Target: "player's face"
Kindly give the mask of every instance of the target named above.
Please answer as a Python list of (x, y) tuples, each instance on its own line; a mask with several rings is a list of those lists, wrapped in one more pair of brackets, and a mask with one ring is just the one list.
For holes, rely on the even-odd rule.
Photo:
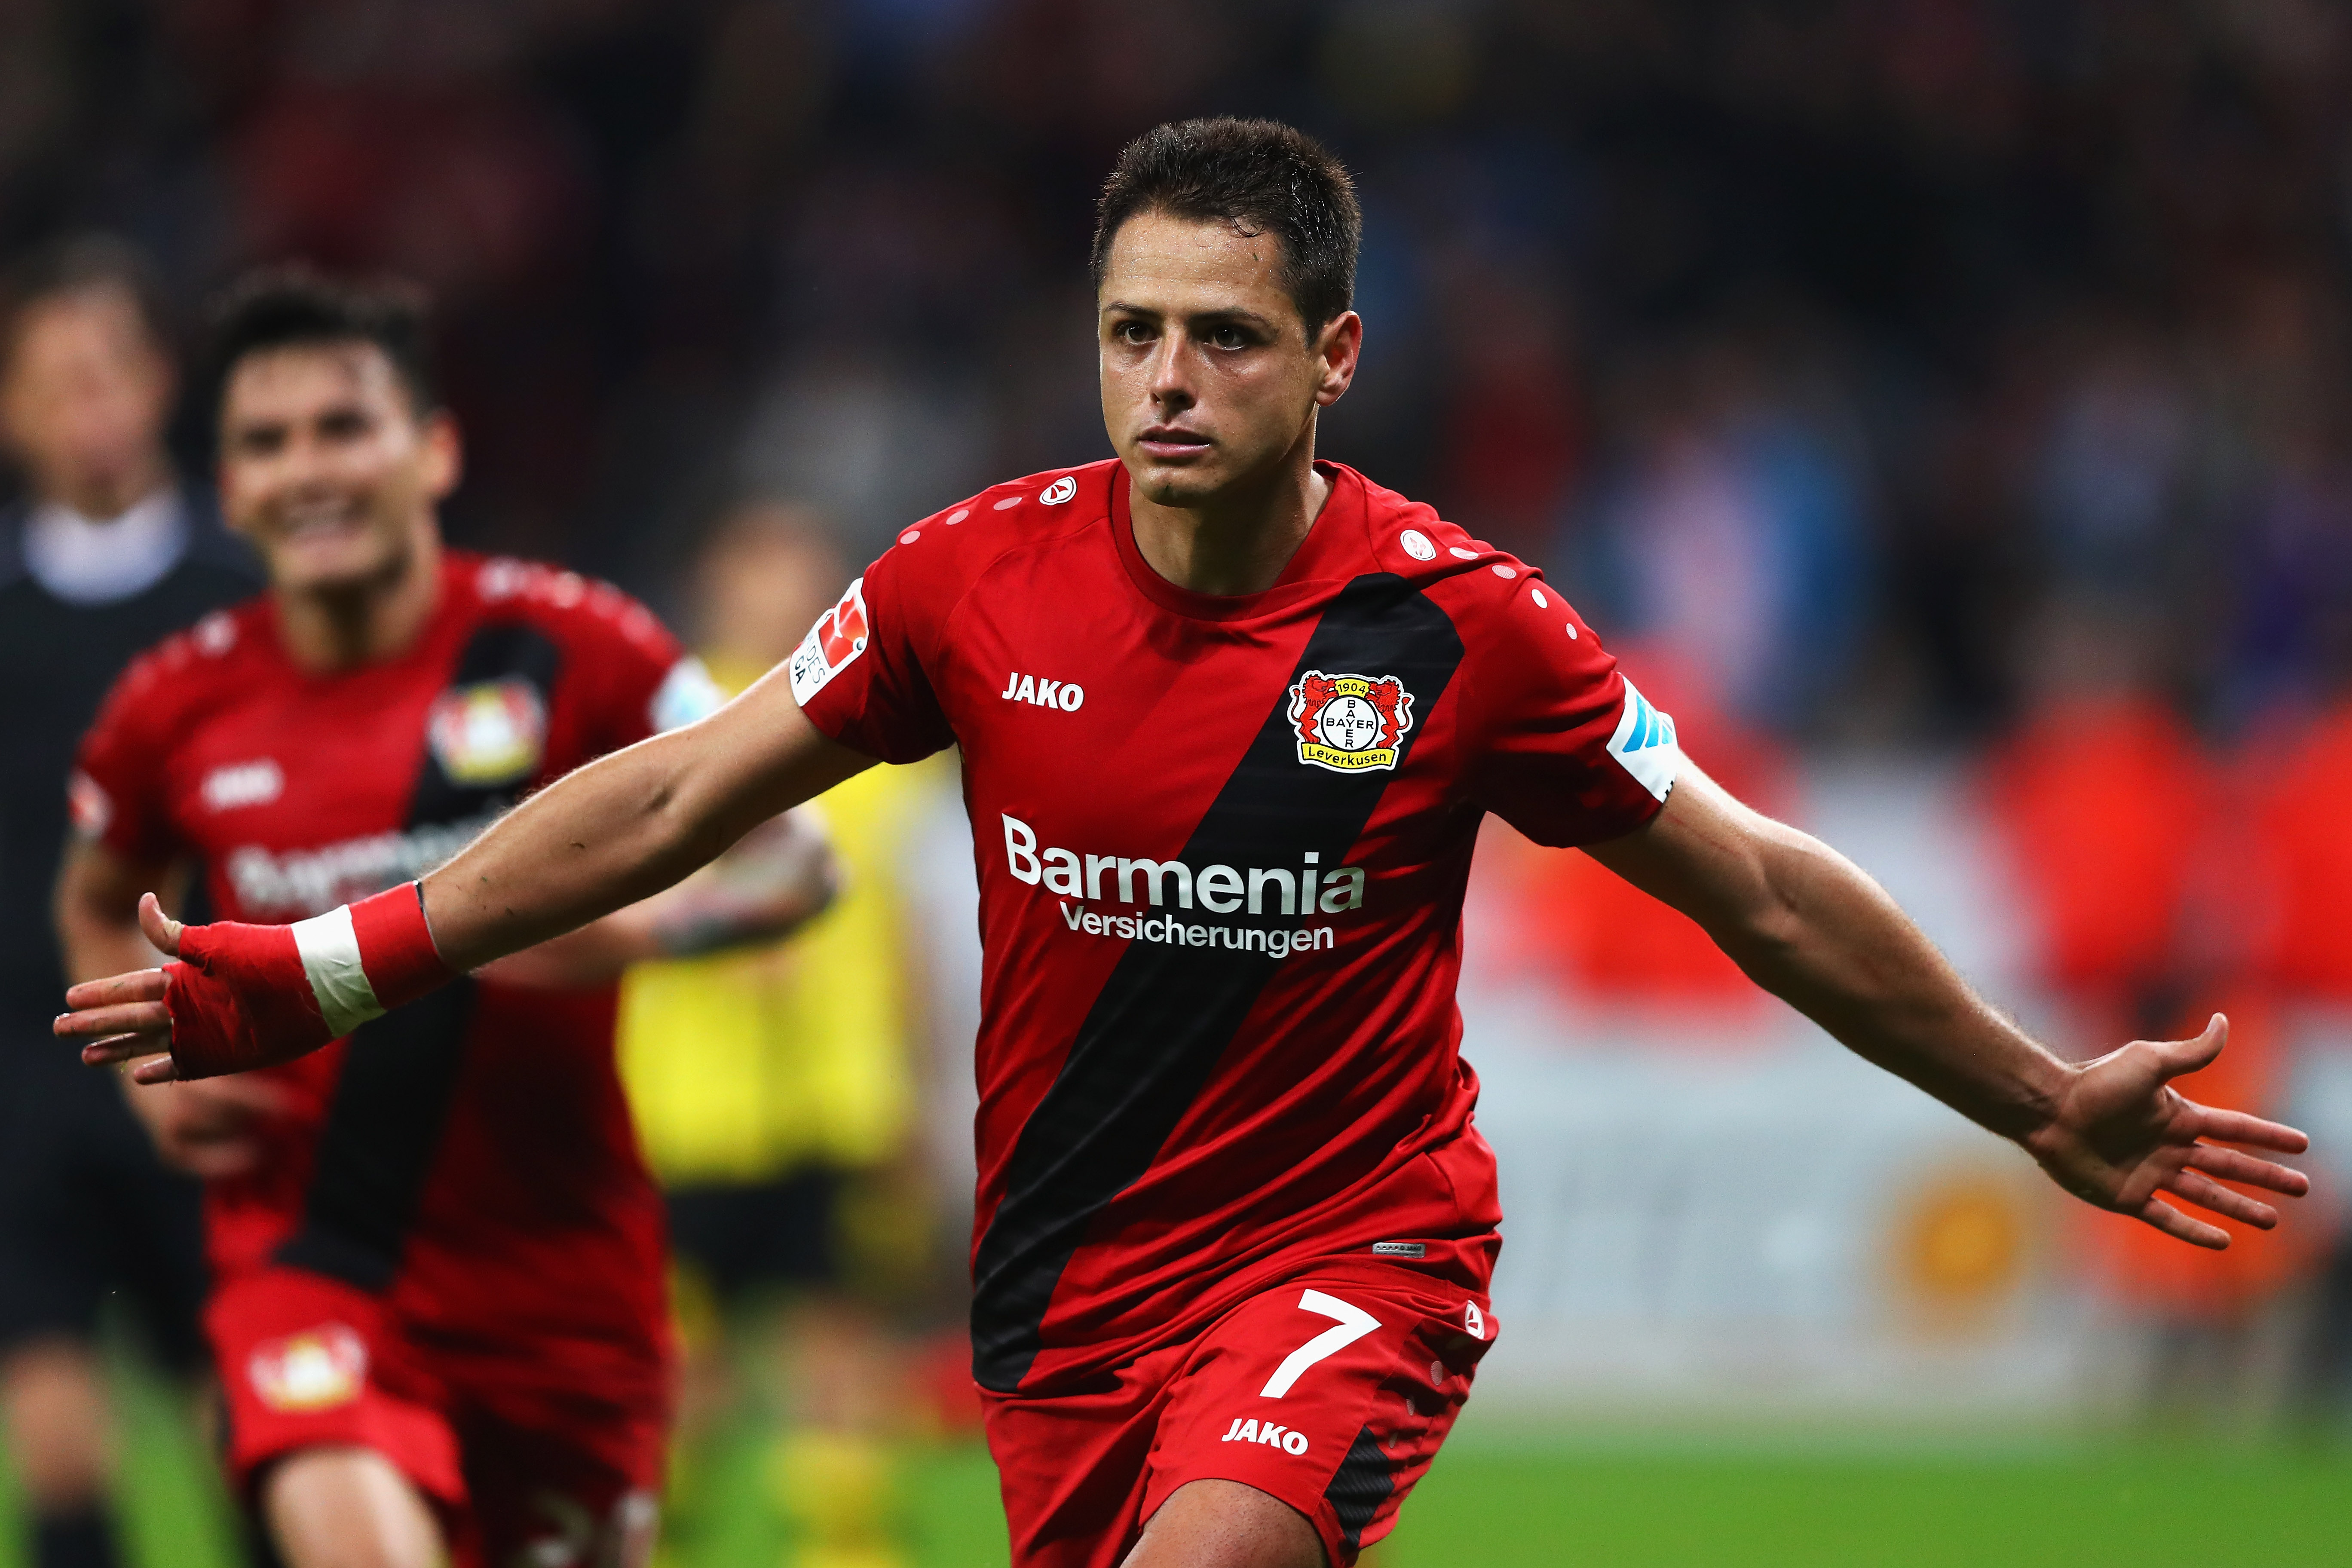
[(1360, 320), (1348, 311), (1309, 337), (1297, 305), (1280, 283), (1281, 243), (1271, 235), (1244, 236), (1228, 224), (1146, 213), (1128, 220), (1113, 237), (1098, 302), (1098, 353), (1103, 415), (1114, 446), (1142, 494), (1163, 506), (1199, 507), (1264, 483), (1303, 442), (1310, 444), (1316, 409), (1338, 400), (1352, 377), (1360, 334)]
[(137, 500), (165, 471), (161, 437), (173, 389), (171, 368), (150, 335), (135, 300), (121, 288), (98, 287), (42, 300), (26, 308), (0, 384), (0, 429), (42, 493), (94, 516), (112, 516)]
[(229, 525), (257, 546), (277, 587), (292, 592), (337, 592), (399, 576), (458, 474), (458, 450), (454, 424), (443, 414), (418, 418), (389, 358), (372, 342), (300, 344), (253, 353), (238, 361), (224, 392), (218, 482)]

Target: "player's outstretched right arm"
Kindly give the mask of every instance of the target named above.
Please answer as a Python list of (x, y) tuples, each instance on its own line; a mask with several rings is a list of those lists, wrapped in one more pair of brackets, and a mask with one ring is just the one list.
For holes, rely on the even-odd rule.
[(182, 926), (143, 899), (139, 918), (149, 941), (179, 962), (75, 985), (55, 1033), (85, 1041), (82, 1059), (95, 1065), (171, 1052), (133, 1070), (143, 1083), (249, 1068), (296, 1057), (444, 981), (571, 930), (665, 889), (711, 860), (754, 826), (871, 765), (875, 760), (829, 740), (802, 714), (781, 668), (710, 717), (617, 752), (567, 775), (492, 826), (457, 858), (424, 879), (295, 926)]

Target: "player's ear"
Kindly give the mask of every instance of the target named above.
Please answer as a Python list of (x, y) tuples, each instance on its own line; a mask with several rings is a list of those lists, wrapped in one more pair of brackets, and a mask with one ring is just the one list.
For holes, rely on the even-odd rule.
[(423, 454), (425, 489), (436, 502), (453, 492), (462, 477), (464, 449), (457, 421), (446, 409), (436, 409), (424, 417), (420, 430), (420, 444)]
[(1316, 335), (1313, 346), (1319, 371), (1315, 401), (1325, 407), (1336, 403), (1350, 385), (1360, 360), (1362, 333), (1361, 317), (1352, 310), (1345, 310), (1325, 324)]

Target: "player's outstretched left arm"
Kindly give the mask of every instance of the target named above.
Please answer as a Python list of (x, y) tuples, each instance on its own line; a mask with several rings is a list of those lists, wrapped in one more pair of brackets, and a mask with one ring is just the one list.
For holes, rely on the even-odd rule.
[(763, 823), (873, 764), (874, 759), (832, 742), (804, 718), (780, 668), (712, 716), (610, 754), (567, 775), (494, 825), (447, 864), (423, 879), (293, 926), (181, 926), (143, 898), (139, 921), (147, 939), (176, 962), (75, 985), (54, 1032), (84, 1042), (82, 1058), (92, 1065), (155, 1056), (132, 1070), (142, 1083), (205, 1076), (289, 1060), (450, 979), (563, 934), (677, 884)]
[(1744, 806), (1687, 763), (1661, 813), (1643, 829), (1587, 848), (1604, 866), (1696, 920), (1749, 977), (1798, 1008), (1853, 1050), (2025, 1148), (2056, 1183), (2084, 1201), (2136, 1217), (2183, 1241), (2217, 1249), (2228, 1246), (2228, 1232), (2174, 1207), (2168, 1196), (2263, 1229), (2277, 1224), (2277, 1209), (2215, 1178), (2298, 1197), (2309, 1189), (2303, 1174), (2242, 1149), (2296, 1153), (2308, 1147), (2304, 1133), (2272, 1121), (2190, 1101), (2168, 1083), (2212, 1061), (2226, 1042), (2227, 1021), (2217, 1015), (2201, 1036), (2189, 1041), (2136, 1041), (2086, 1064), (2069, 1064), (2035, 1043), (1980, 998), (1875, 881), (1826, 845)]

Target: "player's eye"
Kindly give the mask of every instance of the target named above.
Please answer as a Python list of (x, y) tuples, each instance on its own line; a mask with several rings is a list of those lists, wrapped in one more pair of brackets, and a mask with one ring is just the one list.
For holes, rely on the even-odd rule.
[(1242, 328), (1229, 324), (1213, 328), (1207, 335), (1207, 340), (1212, 346), (1224, 350), (1236, 350), (1248, 346), (1249, 337)]
[(1148, 324), (1138, 321), (1121, 321), (1113, 328), (1113, 335), (1117, 342), (1130, 346), (1140, 346), (1149, 342), (1153, 335)]

